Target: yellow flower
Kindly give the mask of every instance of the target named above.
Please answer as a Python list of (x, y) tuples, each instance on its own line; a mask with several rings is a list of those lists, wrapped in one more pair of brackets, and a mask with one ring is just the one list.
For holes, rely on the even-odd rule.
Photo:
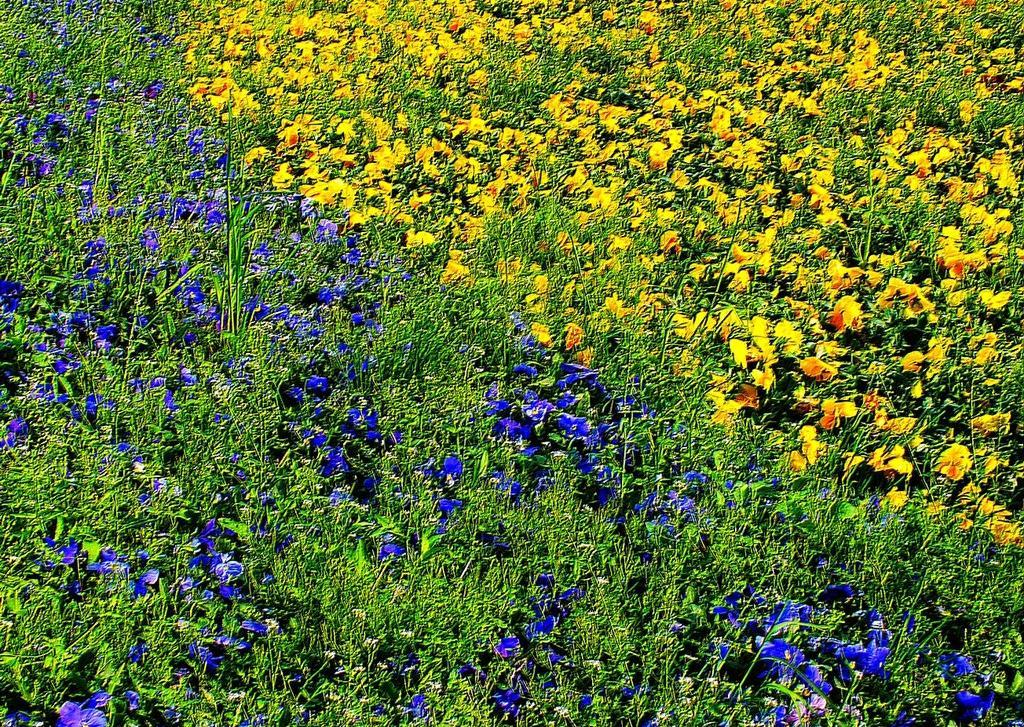
[(310, 114), (301, 114), (293, 120), (283, 119), (278, 134), (278, 138), (284, 147), (294, 147), (318, 133), (322, 127), (321, 123), (317, 121)]
[(651, 170), (663, 170), (667, 168), (668, 162), (672, 155), (672, 150), (664, 144), (660, 142), (654, 142), (648, 149), (649, 162)]
[(681, 253), (682, 249), (679, 241), (680, 237), (679, 233), (675, 231), (667, 231), (661, 235), (660, 244), (660, 249), (663, 254), (668, 254), (672, 253), (677, 254)]
[(987, 523), (988, 528), (997, 544), (1002, 546), (1011, 545), (1019, 546), (1024, 544), (1024, 535), (1019, 524), (1017, 523), (1004, 520), (998, 520)]
[(287, 28), (287, 32), (296, 38), (301, 38), (311, 29), (311, 18), (305, 15), (300, 14), (293, 17), (291, 22)]
[(479, 69), (468, 76), (467, 81), (468, 84), (473, 87), (480, 87), (486, 85), (488, 79), (488, 75), (486, 69)]
[(535, 321), (531, 326), (531, 334), (537, 341), (540, 345), (546, 348), (553, 346), (553, 339), (548, 326)]
[(354, 204), (354, 189), (340, 179), (332, 179), (327, 181), (323, 181), (308, 185), (301, 185), (298, 191), (305, 196), (326, 206), (334, 205), (340, 195), (342, 199), (342, 206), (350, 210)]
[(769, 366), (762, 369), (755, 369), (751, 371), (751, 376), (755, 384), (766, 391), (770, 391), (773, 387), (776, 380), (774, 370)]
[(622, 318), (632, 313), (632, 309), (625, 306), (621, 300), (619, 299), (617, 294), (612, 294), (614, 295), (606, 297), (604, 305), (605, 309), (612, 313), (617, 318)]
[(295, 177), (291, 172), (290, 165), (286, 163), (282, 163), (278, 167), (272, 179), (275, 188), (279, 190), (287, 189)]
[(408, 230), (406, 234), (406, 247), (413, 248), (435, 244), (436, 240), (434, 235), (427, 231)]
[(970, 450), (961, 444), (955, 443), (949, 446), (940, 456), (935, 471), (955, 481), (961, 480), (972, 467), (972, 460)]
[(904, 372), (920, 372), (922, 364), (925, 359), (925, 354), (918, 351), (912, 351), (901, 358), (901, 366)]
[(979, 292), (979, 299), (984, 306), (989, 310), (998, 310), (1006, 306), (1010, 299), (1011, 295), (1009, 291), (1005, 291), (997, 294), (992, 289), (985, 289)]
[(889, 418), (880, 416), (876, 416), (876, 424), (883, 430), (895, 435), (907, 435), (914, 429), (918, 421), (917, 417), (901, 417)]
[(800, 437), (802, 441), (802, 445), (800, 454), (805, 466), (817, 462), (825, 446), (817, 438), (817, 431), (814, 426), (806, 425), (800, 428)]
[(906, 505), (909, 500), (909, 496), (905, 491), (894, 488), (887, 493), (883, 499), (884, 503), (893, 510), (900, 510)]
[(269, 149), (259, 146), (252, 149), (245, 154), (243, 158), (244, 163), (248, 166), (250, 166), (256, 162), (265, 159), (270, 153)]
[(1011, 413), (998, 413), (1000, 414), (980, 415), (971, 419), (971, 425), (974, 430), (984, 435), (991, 435), (1001, 431), (1008, 430), (1011, 417)]
[(449, 253), (449, 259), (439, 281), (443, 284), (448, 284), (461, 282), (472, 284), (472, 279), (469, 268), (461, 262), (464, 256), (464, 252), (453, 248)]
[(904, 457), (905, 449), (898, 444), (889, 449), (883, 447), (876, 449), (868, 461), (869, 465), (877, 472), (891, 476), (900, 475), (909, 475), (913, 470), (912, 464)]
[(737, 366), (745, 369), (747, 367), (748, 347), (744, 341), (737, 339), (731, 339), (729, 342), (730, 351)]

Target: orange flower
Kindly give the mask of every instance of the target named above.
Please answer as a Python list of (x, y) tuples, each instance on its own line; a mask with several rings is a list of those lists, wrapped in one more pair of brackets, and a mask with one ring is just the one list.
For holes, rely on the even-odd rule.
[(838, 367), (827, 363), (816, 357), (808, 357), (800, 361), (801, 369), (806, 376), (820, 382), (825, 382), (831, 380), (838, 372)]
[(677, 254), (681, 253), (680, 236), (678, 232), (669, 230), (662, 234), (660, 241), (660, 251), (665, 254), (673, 253)]
[(594, 350), (592, 347), (588, 347), (577, 352), (576, 357), (577, 362), (589, 367), (591, 366), (594, 358)]
[(863, 407), (867, 410), (872, 412), (879, 408), (884, 403), (883, 398), (879, 395), (877, 391), (871, 391), (864, 395), (863, 400)]
[(857, 413), (857, 408), (855, 402), (845, 401), (837, 401), (833, 399), (826, 399), (822, 404), (823, 416), (820, 423), (821, 427), (826, 430), (831, 430), (840, 425), (843, 419), (852, 417)]
[(846, 295), (839, 299), (828, 321), (837, 332), (842, 332), (848, 328), (857, 331), (862, 327), (863, 312), (861, 304), (852, 296)]
[(742, 407), (756, 410), (760, 408), (760, 396), (757, 388), (750, 384), (741, 384), (739, 392), (733, 400)]
[(576, 323), (570, 323), (566, 326), (565, 333), (565, 347), (566, 351), (570, 351), (574, 349), (583, 342), (585, 335), (584, 329)]

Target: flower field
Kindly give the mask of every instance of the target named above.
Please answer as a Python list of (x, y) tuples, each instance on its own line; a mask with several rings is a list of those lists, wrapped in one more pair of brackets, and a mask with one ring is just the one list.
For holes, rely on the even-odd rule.
[(409, 0), (8, 0), (0, 13), (0, 718), (9, 727), (137, 725), (672, 725), (1024, 726), (1024, 2), (924, 0), (904, 4), (797, 0)]

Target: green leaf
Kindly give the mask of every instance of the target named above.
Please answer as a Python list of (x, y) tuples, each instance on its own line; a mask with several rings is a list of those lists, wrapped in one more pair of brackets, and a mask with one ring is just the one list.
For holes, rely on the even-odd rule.
[(101, 543), (94, 541), (84, 541), (82, 546), (86, 553), (90, 562), (97, 561), (102, 548)]
[(840, 519), (848, 520), (857, 517), (860, 512), (859, 507), (852, 503), (844, 502), (839, 505), (837, 509), (837, 514)]
[(1013, 678), (1008, 689), (1008, 693), (1012, 695), (1019, 695), (1024, 692), (1024, 676), (1021, 672), (1015, 671)]

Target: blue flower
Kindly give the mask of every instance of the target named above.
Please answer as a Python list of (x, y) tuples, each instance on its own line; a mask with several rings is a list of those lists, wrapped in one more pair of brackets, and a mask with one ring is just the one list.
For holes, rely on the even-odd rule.
[(782, 682), (787, 682), (793, 679), (797, 669), (807, 663), (807, 659), (801, 650), (781, 639), (773, 639), (765, 644), (761, 649), (759, 657), (765, 667), (757, 676), (762, 679), (773, 679)]
[(99, 709), (87, 707), (82, 704), (68, 701), (64, 703), (60, 709), (56, 727), (106, 727), (107, 719)]
[(796, 676), (807, 685), (816, 691), (824, 695), (828, 695), (832, 690), (832, 685), (825, 680), (824, 675), (816, 664), (809, 663), (802, 672), (797, 672)]
[(823, 590), (819, 597), (822, 602), (829, 604), (839, 601), (852, 599), (855, 595), (855, 589), (850, 585), (842, 584), (840, 585), (829, 585)]
[(189, 644), (189, 655), (194, 659), (202, 663), (205, 671), (212, 672), (219, 668), (224, 657), (216, 654), (209, 648), (196, 643)]
[(504, 659), (509, 659), (514, 657), (518, 654), (520, 647), (520, 641), (516, 636), (502, 638), (494, 648), (495, 653), (500, 657)]
[(427, 721), (429, 717), (428, 707), (424, 694), (418, 694), (413, 696), (409, 706), (404, 709), (405, 713), (416, 719)]
[(525, 630), (525, 634), (526, 638), (532, 640), (541, 635), (551, 633), (554, 629), (558, 622), (556, 616), (549, 616), (528, 625)]
[(338, 473), (349, 472), (350, 466), (345, 456), (344, 450), (340, 447), (329, 447), (326, 451), (326, 460), (321, 467), (321, 474), (326, 477), (332, 476)]
[(960, 724), (966, 724), (981, 720), (993, 706), (995, 694), (991, 690), (982, 695), (977, 695), (964, 689), (956, 694), (957, 709), (954, 716), (955, 721)]
[(524, 405), (522, 409), (524, 415), (534, 423), (541, 423), (547, 416), (551, 412), (557, 407), (548, 400), (538, 398), (536, 400)]
[(140, 695), (133, 690), (127, 690), (124, 695), (128, 706), (129, 711), (136, 711), (140, 705)]
[(110, 324), (98, 326), (96, 330), (96, 338), (98, 341), (110, 343), (118, 336), (118, 330), (116, 325)]
[(890, 648), (878, 645), (874, 640), (869, 640), (867, 647), (856, 646), (847, 648), (844, 652), (844, 656), (851, 661), (859, 672), (886, 680), (890, 677), (891, 673), (884, 668), (884, 664), (890, 653)]
[(478, 669), (470, 662), (459, 667), (458, 672), (459, 676), (465, 678), (470, 678), (482, 683), (486, 682), (487, 678), (486, 672)]
[(393, 557), (399, 557), (405, 554), (406, 550), (404, 547), (397, 543), (391, 542), (385, 542), (380, 548), (378, 556), (378, 561), (384, 561)]
[(211, 572), (223, 583), (228, 583), (233, 579), (241, 576), (244, 571), (244, 567), (239, 561), (231, 560), (230, 556), (223, 554), (218, 554), (217, 558), (211, 567)]
[(787, 630), (810, 622), (811, 615), (813, 610), (809, 605), (785, 601), (777, 604), (771, 615), (765, 618), (762, 624), (766, 634), (777, 629)]
[(315, 239), (319, 242), (323, 242), (337, 240), (339, 228), (338, 224), (330, 220), (322, 219), (318, 221), (315, 235)]
[(441, 498), (438, 502), (438, 507), (443, 515), (447, 516), (463, 506), (463, 501), (455, 499)]
[(564, 413), (559, 415), (558, 420), (558, 427), (567, 435), (571, 437), (585, 437), (589, 434), (591, 430), (590, 426), (585, 417), (577, 417)]
[(143, 573), (141, 577), (131, 582), (132, 592), (132, 599), (138, 598), (146, 595), (148, 591), (148, 587), (157, 585), (159, 577), (159, 570), (155, 569), (150, 569)]
[(497, 707), (502, 713), (510, 717), (514, 718), (518, 717), (523, 701), (523, 696), (518, 692), (512, 689), (508, 689), (494, 693), (493, 698)]
[(939, 656), (939, 661), (942, 672), (944, 678), (948, 680), (961, 676), (965, 676), (975, 672), (975, 668), (971, 662), (969, 657), (956, 653), (950, 653)]
[(582, 382), (589, 388), (600, 388), (597, 372), (583, 365), (568, 362), (561, 364), (560, 368), (567, 375), (558, 381), (558, 385), (561, 389), (565, 389), (578, 382)]
[(139, 641), (129, 649), (128, 656), (129, 659), (132, 663), (139, 664), (149, 649), (148, 645), (145, 642)]
[(325, 397), (329, 390), (329, 380), (323, 376), (316, 375), (309, 377), (305, 385), (305, 389), (312, 394), (321, 397)]
[(7, 424), (6, 433), (0, 432), (0, 450), (14, 447), (19, 443), (19, 439), (28, 433), (28, 426), (26, 421), (22, 418), (16, 417)]
[(268, 626), (259, 622), (251, 620), (245, 620), (240, 623), (242, 629), (249, 631), (259, 636), (266, 636), (269, 632)]
[(462, 461), (456, 456), (448, 456), (445, 459), (441, 468), (438, 473), (439, 477), (453, 480), (459, 478), (463, 474), (464, 468)]
[(529, 438), (532, 433), (532, 425), (521, 423), (510, 417), (505, 417), (496, 422), (493, 428), (493, 433), (496, 437), (514, 440), (524, 440)]

